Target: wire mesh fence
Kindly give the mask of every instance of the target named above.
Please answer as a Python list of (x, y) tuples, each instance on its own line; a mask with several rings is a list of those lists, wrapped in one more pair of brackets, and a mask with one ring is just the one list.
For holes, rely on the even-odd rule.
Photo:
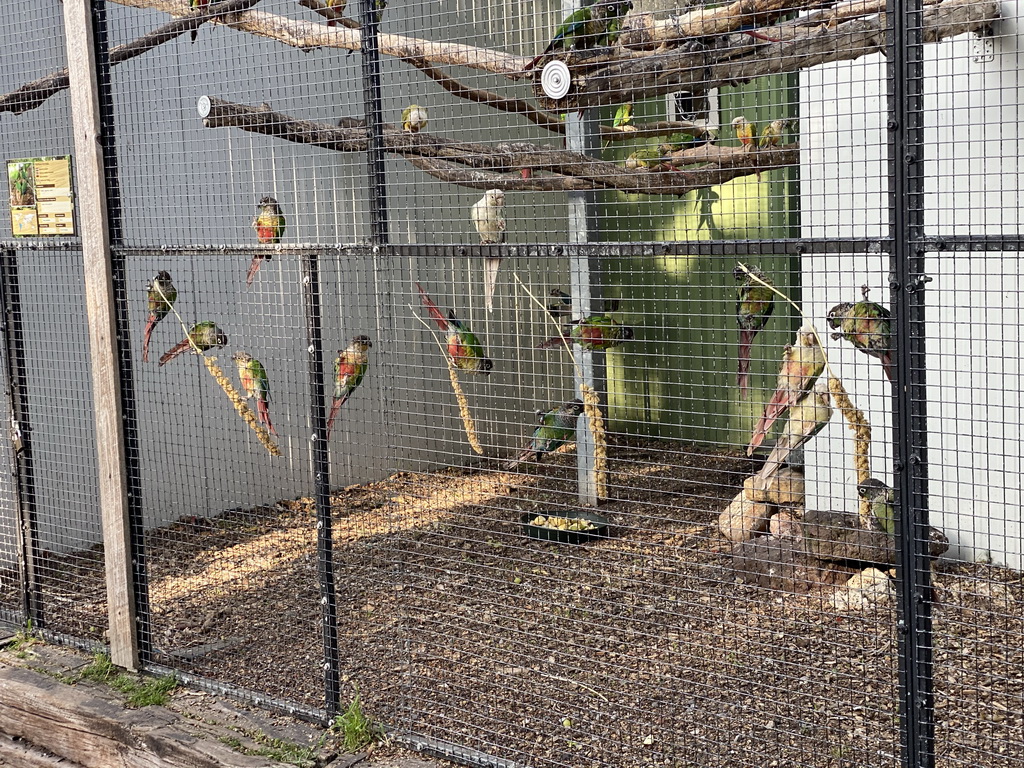
[[(127, 0), (90, 4), (97, 51), (121, 408), (135, 646), (142, 666), (326, 721), (354, 699), (406, 743), (474, 766), (1024, 765), (1019, 427), (1016, 10), (982, 0), (911, 3), (554, 3)], [(87, 160), (73, 145), (64, 38), (60, 7), (29, 0), (8, 32), (0, 63), (12, 236), (0, 251), (5, 395), (0, 419), (12, 425), (0, 475), (0, 620), (83, 645), (108, 643), (106, 572), (117, 572), (98, 477), (87, 283), (88, 231), (62, 229), (39, 159), (72, 156), (72, 180)]]

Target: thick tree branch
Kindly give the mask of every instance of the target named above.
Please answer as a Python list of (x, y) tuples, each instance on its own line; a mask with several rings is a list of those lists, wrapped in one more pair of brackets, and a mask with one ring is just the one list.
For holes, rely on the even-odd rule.
[(415, 57), (404, 59), (408, 63), (421, 71), (447, 91), (461, 98), (478, 103), (482, 103), (502, 111), (522, 115), (534, 123), (557, 133), (565, 133), (565, 125), (558, 115), (539, 110), (534, 104), (525, 100), (506, 98), (490, 91), (470, 87), (431, 65), (424, 58)]
[[(576, 72), (573, 89), (565, 98), (555, 102), (543, 97), (537, 83), (534, 90), (542, 107), (561, 111), (583, 107), (617, 104), (681, 90), (701, 94), (713, 88), (766, 75), (787, 73), (828, 62), (852, 60), (885, 50), (886, 19), (883, 14), (868, 18), (858, 18), (832, 26), (805, 27), (788, 24), (762, 29), (768, 36), (777, 37), (782, 42), (766, 44), (744, 37), (724, 46), (701, 51), (671, 50), (624, 58), (599, 67)], [(924, 40), (934, 42), (987, 27), (999, 17), (996, 0), (948, 0), (925, 8), (924, 14)]]
[(336, 23), (351, 29), (361, 29), (361, 24), (353, 19), (346, 18), (343, 13), (327, 5), (325, 0), (298, 0), (298, 4), (312, 10), (325, 18), (330, 22)]
[[(213, 7), (189, 12), (184, 17), (165, 24), (133, 41), (115, 47), (110, 50), (110, 64), (114, 65), (139, 56), (146, 52), (187, 32), (193, 31), (216, 17), (249, 9), (260, 0), (228, 0)], [(66, 68), (26, 84), (14, 91), (0, 97), (0, 112), (10, 112), (20, 114), (38, 107), (53, 95), (69, 87), (69, 74)]]
[(695, 38), (715, 36), (737, 31), (742, 27), (762, 27), (772, 23), (788, 11), (819, 7), (822, 3), (808, 0), (739, 0), (730, 4), (713, 8), (699, 8), (686, 14), (656, 20), (652, 14), (638, 14), (628, 16), (619, 41), (622, 46), (633, 48), (647, 48), (676, 43)]
[[(210, 22), (274, 40), (302, 50), (310, 50), (323, 47), (356, 51), (361, 49), (361, 35), (358, 29), (330, 27), (318, 22), (291, 19), (257, 10), (233, 14), (220, 14)], [(379, 34), (378, 43), (382, 54), (402, 59), (421, 58), (433, 64), (458, 65), (517, 78), (527, 77), (523, 69), (530, 59), (494, 50), (453, 43), (440, 43), (393, 34)], [(156, 10), (179, 16), (187, 14), (189, 0), (112, 0), (120, 5)]]
[(470, 170), (447, 161), (413, 156), (406, 157), (413, 166), (443, 181), (470, 188), (485, 189), (499, 188), (505, 191), (578, 191), (593, 189), (593, 185), (583, 180), (564, 176), (533, 176), (527, 181), (518, 176), (512, 176), (488, 171)]
[[(680, 171), (632, 169), (563, 149), (523, 142), (511, 142), (492, 145), (452, 140), (422, 132), (412, 135), (389, 125), (384, 128), (384, 146), (387, 152), (409, 158), (423, 158), (492, 173), (517, 173), (522, 170), (545, 171), (574, 180), (571, 188), (614, 189), (630, 193), (680, 195), (698, 188), (722, 183), (736, 177), (796, 164), (799, 160), (799, 148), (794, 146), (748, 151), (738, 148), (704, 147), (706, 166)], [(231, 126), (293, 142), (317, 146), (337, 151), (364, 151), (368, 145), (366, 129), (360, 126), (335, 127), (312, 121), (295, 119), (264, 106), (256, 107), (234, 103), (211, 97), (200, 99), (200, 113), (207, 128)], [(679, 153), (678, 163), (695, 156), (697, 149)], [(425, 164), (438, 172), (449, 170), (435, 162)]]

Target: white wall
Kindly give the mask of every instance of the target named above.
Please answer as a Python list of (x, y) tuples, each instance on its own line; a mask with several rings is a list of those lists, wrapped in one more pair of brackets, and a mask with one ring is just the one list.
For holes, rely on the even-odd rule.
[[(929, 254), (926, 271), (935, 279), (928, 286), (927, 342), (930, 494), (933, 523), (951, 538), (950, 556), (966, 559), (988, 559), (1017, 568), (1022, 566), (1020, 495), (1022, 413), (1020, 403), (1021, 311), (1021, 259), (1017, 253)], [(973, 35), (926, 47), (926, 108), (925, 123), (926, 223), (928, 235), (1015, 234), (1020, 231), (1018, 174), (1021, 118), (1019, 4), (1007, 2), (995, 31), (995, 60), (983, 64), (972, 61)], [(803, 234), (807, 237), (883, 235), (886, 221), (885, 60), (876, 55), (849, 63), (819, 67), (804, 74), (801, 106)], [(821, 331), (827, 310), (836, 303), (859, 299), (858, 286), (867, 282), (873, 289), (871, 299), (888, 304), (888, 254), (866, 256), (818, 255), (804, 259), (804, 298)], [(828, 353), (857, 404), (864, 409), (873, 426), (872, 473), (892, 484), (890, 397), (881, 366), (843, 341), (828, 341)], [(856, 496), (849, 433), (837, 417), (807, 450), (810, 507), (855, 510)]]

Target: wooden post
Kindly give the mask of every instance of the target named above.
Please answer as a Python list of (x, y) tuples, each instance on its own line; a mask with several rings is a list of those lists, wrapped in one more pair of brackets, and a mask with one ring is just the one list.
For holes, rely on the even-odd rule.
[(131, 539), (120, 384), (105, 177), (97, 80), (97, 65), (92, 22), (92, 0), (64, 0), (64, 13), (78, 191), (76, 201), (78, 225), (81, 233), (90, 343), (90, 355), (99, 480), (99, 498), (102, 516), (111, 661), (116, 665), (135, 670), (139, 665)]

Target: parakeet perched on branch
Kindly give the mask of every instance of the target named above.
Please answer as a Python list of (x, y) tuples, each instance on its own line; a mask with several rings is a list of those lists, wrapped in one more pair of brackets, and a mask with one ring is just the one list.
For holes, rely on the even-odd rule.
[(574, 322), (569, 325), (567, 333), (561, 337), (552, 337), (539, 344), (536, 348), (549, 348), (562, 343), (563, 339), (576, 343), (585, 349), (593, 351), (603, 351), (620, 345), (635, 338), (632, 328), (621, 324), (606, 314), (595, 314)]
[(759, 477), (764, 481), (768, 480), (786, 461), (791, 453), (805, 444), (826, 426), (833, 414), (827, 380), (823, 377), (819, 377), (810, 392), (805, 395), (790, 408), (788, 421), (766, 462), (759, 473)]
[(493, 361), (486, 356), (481, 341), (465, 324), (457, 319), (453, 311), (449, 310), (447, 318), (420, 285), (416, 283), (423, 304), (442, 332), (446, 334), (447, 352), (456, 368), (470, 373), (488, 375), (493, 367)]
[(179, 342), (164, 354), (159, 361), (159, 365), (162, 366), (189, 349), (200, 352), (205, 352), (213, 348), (222, 347), (228, 343), (228, 337), (213, 321), (204, 321), (194, 324), (188, 332), (186, 339)]
[(737, 297), (736, 312), (740, 331), (738, 361), (738, 385), (741, 399), (748, 398), (749, 382), (750, 353), (753, 340), (759, 331), (764, 328), (773, 312), (775, 295), (772, 290), (751, 277), (752, 275), (770, 286), (772, 282), (758, 267), (741, 264), (732, 271), (734, 278), (742, 283), (737, 287)]
[(171, 310), (177, 298), (177, 291), (171, 280), (170, 274), (166, 270), (161, 270), (147, 287), (147, 298), (148, 316), (146, 325), (144, 330), (142, 358), (143, 362), (148, 362), (151, 337), (155, 327)]
[[(258, 241), (263, 244), (275, 244), (281, 242), (286, 226), (286, 221), (278, 202), (274, 197), (266, 196), (259, 201), (257, 214), (252, 221), (251, 225), (256, 232)], [(250, 264), (247, 274), (246, 284), (251, 284), (263, 261), (272, 258), (270, 253), (257, 253)]]
[(880, 305), (868, 300), (869, 289), (866, 285), (861, 288), (863, 300), (855, 304), (841, 303), (829, 310), (827, 317), (829, 327), (840, 330), (830, 335), (835, 339), (843, 338), (852, 343), (858, 350), (881, 361), (885, 372), (890, 381), (894, 380), (892, 357), (891, 316), (890, 312)]
[(427, 108), (415, 104), (411, 104), (403, 110), (402, 117), (402, 124), (404, 132), (413, 133), (417, 133), (427, 126), (428, 120)]
[(895, 534), (895, 513), (894, 509), (895, 497), (894, 490), (880, 481), (873, 478), (870, 478), (858, 484), (857, 489), (859, 497), (869, 502), (871, 512), (871, 516), (867, 522), (869, 529), (885, 533), (891, 536)]
[(825, 359), (812, 325), (804, 325), (797, 331), (795, 344), (785, 346), (782, 365), (778, 378), (777, 388), (771, 399), (766, 405), (762, 416), (755, 427), (747, 452), (748, 457), (763, 442), (775, 421), (811, 391), (814, 384), (824, 369)]
[(269, 432), (275, 435), (278, 434), (271, 421), (269, 411), (270, 391), (268, 375), (262, 363), (244, 351), (238, 351), (231, 358), (236, 364), (240, 383), (246, 394), (246, 399), (255, 398), (257, 409), (257, 415), (259, 422), (265, 425)]
[[(326, 0), (326, 6), (339, 17), (343, 14), (347, 5), (347, 0)], [(327, 27), (332, 27), (337, 25), (337, 19), (330, 19), (327, 23)]]
[(743, 115), (735, 117), (731, 123), (736, 136), (743, 148), (749, 151), (754, 149), (754, 138), (756, 131), (756, 124), (749, 121)]
[(766, 148), (779, 146), (789, 122), (787, 119), (776, 119), (766, 125), (761, 134), (758, 144), (759, 148)]
[[(505, 195), (501, 189), (492, 189), (486, 191), (483, 197), (471, 207), (471, 218), (480, 237), (481, 244), (500, 244), (505, 240), (506, 222), (503, 213)], [(493, 309), (493, 298), (497, 277), (502, 257), (486, 256), (484, 268), (485, 304), (488, 310)]]
[(554, 36), (544, 51), (529, 62), (523, 69), (527, 71), (533, 68), (542, 57), (556, 51), (566, 51), (572, 49), (586, 49), (606, 45), (615, 45), (621, 30), (621, 20), (634, 5), (628, 0), (599, 0), (599, 2), (591, 2), (572, 12), (557, 28)]
[(539, 425), (534, 431), (529, 445), (513, 460), (506, 464), (506, 469), (514, 469), (524, 461), (536, 461), (543, 455), (575, 440), (576, 424), (578, 417), (583, 413), (584, 405), (580, 399), (574, 399), (540, 415)]
[(359, 335), (354, 337), (348, 347), (339, 351), (338, 356), (334, 362), (334, 387), (332, 403), (327, 423), (327, 438), (329, 439), (336, 419), (341, 407), (362, 382), (368, 369), (368, 350), (373, 346), (369, 336)]
[(627, 156), (624, 164), (627, 169), (634, 170), (642, 167), (648, 170), (677, 170), (670, 164), (670, 157), (658, 147), (646, 147), (637, 150)]

